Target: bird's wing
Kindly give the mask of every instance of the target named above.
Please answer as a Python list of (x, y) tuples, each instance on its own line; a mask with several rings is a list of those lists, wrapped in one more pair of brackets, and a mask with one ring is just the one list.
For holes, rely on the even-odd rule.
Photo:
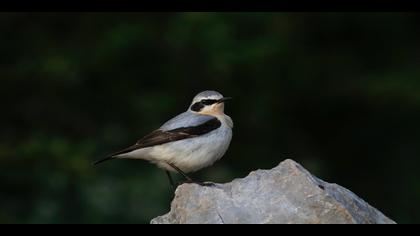
[(160, 127), (159, 130), (168, 131), (183, 127), (199, 126), (215, 118), (214, 116), (197, 114), (190, 111), (186, 111), (169, 120)]
[(196, 137), (210, 132), (220, 127), (221, 123), (215, 116), (205, 122), (196, 126), (180, 127), (166, 131), (161, 129), (156, 130), (137, 141), (137, 143), (127, 148), (112, 154), (106, 158), (95, 162), (94, 164), (98, 164), (102, 162), (107, 160), (112, 159), (116, 156), (133, 151), (139, 149), (153, 146), (184, 139)]

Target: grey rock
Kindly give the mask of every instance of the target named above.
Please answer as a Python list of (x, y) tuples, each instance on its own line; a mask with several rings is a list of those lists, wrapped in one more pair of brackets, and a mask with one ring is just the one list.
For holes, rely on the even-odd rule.
[(254, 224), (287, 223), (302, 224), (306, 223), (313, 224), (358, 224), (373, 223), (381, 224), (396, 223), (350, 191), (338, 185), (325, 182), (315, 177), (300, 165), (289, 159), (282, 162), (276, 167), (270, 170), (259, 170), (251, 172), (246, 178), (236, 179), (229, 183), (208, 187), (195, 184), (183, 184), (177, 188), (170, 212), (151, 221), (152, 224), (202, 224), (206, 223), (215, 224)]

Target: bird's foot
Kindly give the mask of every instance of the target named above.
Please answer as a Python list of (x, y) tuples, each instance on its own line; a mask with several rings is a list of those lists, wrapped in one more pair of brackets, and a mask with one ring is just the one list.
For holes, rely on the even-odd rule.
[(200, 186), (213, 187), (215, 186), (215, 184), (211, 182), (198, 182), (195, 184), (199, 184)]
[(186, 180), (179, 183), (179, 185), (186, 183), (192, 183), (197, 184), (201, 186), (211, 187), (216, 185), (215, 184), (211, 182), (204, 182), (196, 181), (189, 179), (191, 180)]

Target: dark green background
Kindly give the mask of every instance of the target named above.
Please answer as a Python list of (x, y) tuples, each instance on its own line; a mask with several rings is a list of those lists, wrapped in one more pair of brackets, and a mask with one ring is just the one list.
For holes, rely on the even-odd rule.
[(346, 187), (399, 223), (420, 223), (420, 16), (406, 13), (254, 13), (104, 14), (0, 13), (0, 102), (1, 106), (0, 157), (0, 223), (148, 223), (150, 219), (169, 210), (172, 191), (163, 171), (146, 162), (134, 160), (115, 160), (93, 168), (90, 162), (129, 145), (173, 116), (185, 110), (195, 94), (203, 90), (212, 89), (234, 98), (227, 106), (226, 111), (235, 121), (234, 134), (230, 149), (223, 158), (212, 167), (193, 174), (196, 178), (208, 181), (227, 182), (260, 168), (272, 168), (286, 158), (294, 159), (320, 178)]

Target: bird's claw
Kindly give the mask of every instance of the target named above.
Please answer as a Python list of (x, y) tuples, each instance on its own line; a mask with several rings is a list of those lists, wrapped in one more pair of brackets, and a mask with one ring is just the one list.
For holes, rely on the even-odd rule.
[(202, 182), (191, 180), (184, 180), (186, 181), (182, 181), (177, 185), (180, 185), (186, 183), (190, 183), (197, 184), (201, 186), (211, 187), (216, 185), (215, 184), (211, 182)]
[(211, 187), (215, 186), (215, 184), (211, 182), (199, 182), (196, 184), (199, 184), (201, 186)]

